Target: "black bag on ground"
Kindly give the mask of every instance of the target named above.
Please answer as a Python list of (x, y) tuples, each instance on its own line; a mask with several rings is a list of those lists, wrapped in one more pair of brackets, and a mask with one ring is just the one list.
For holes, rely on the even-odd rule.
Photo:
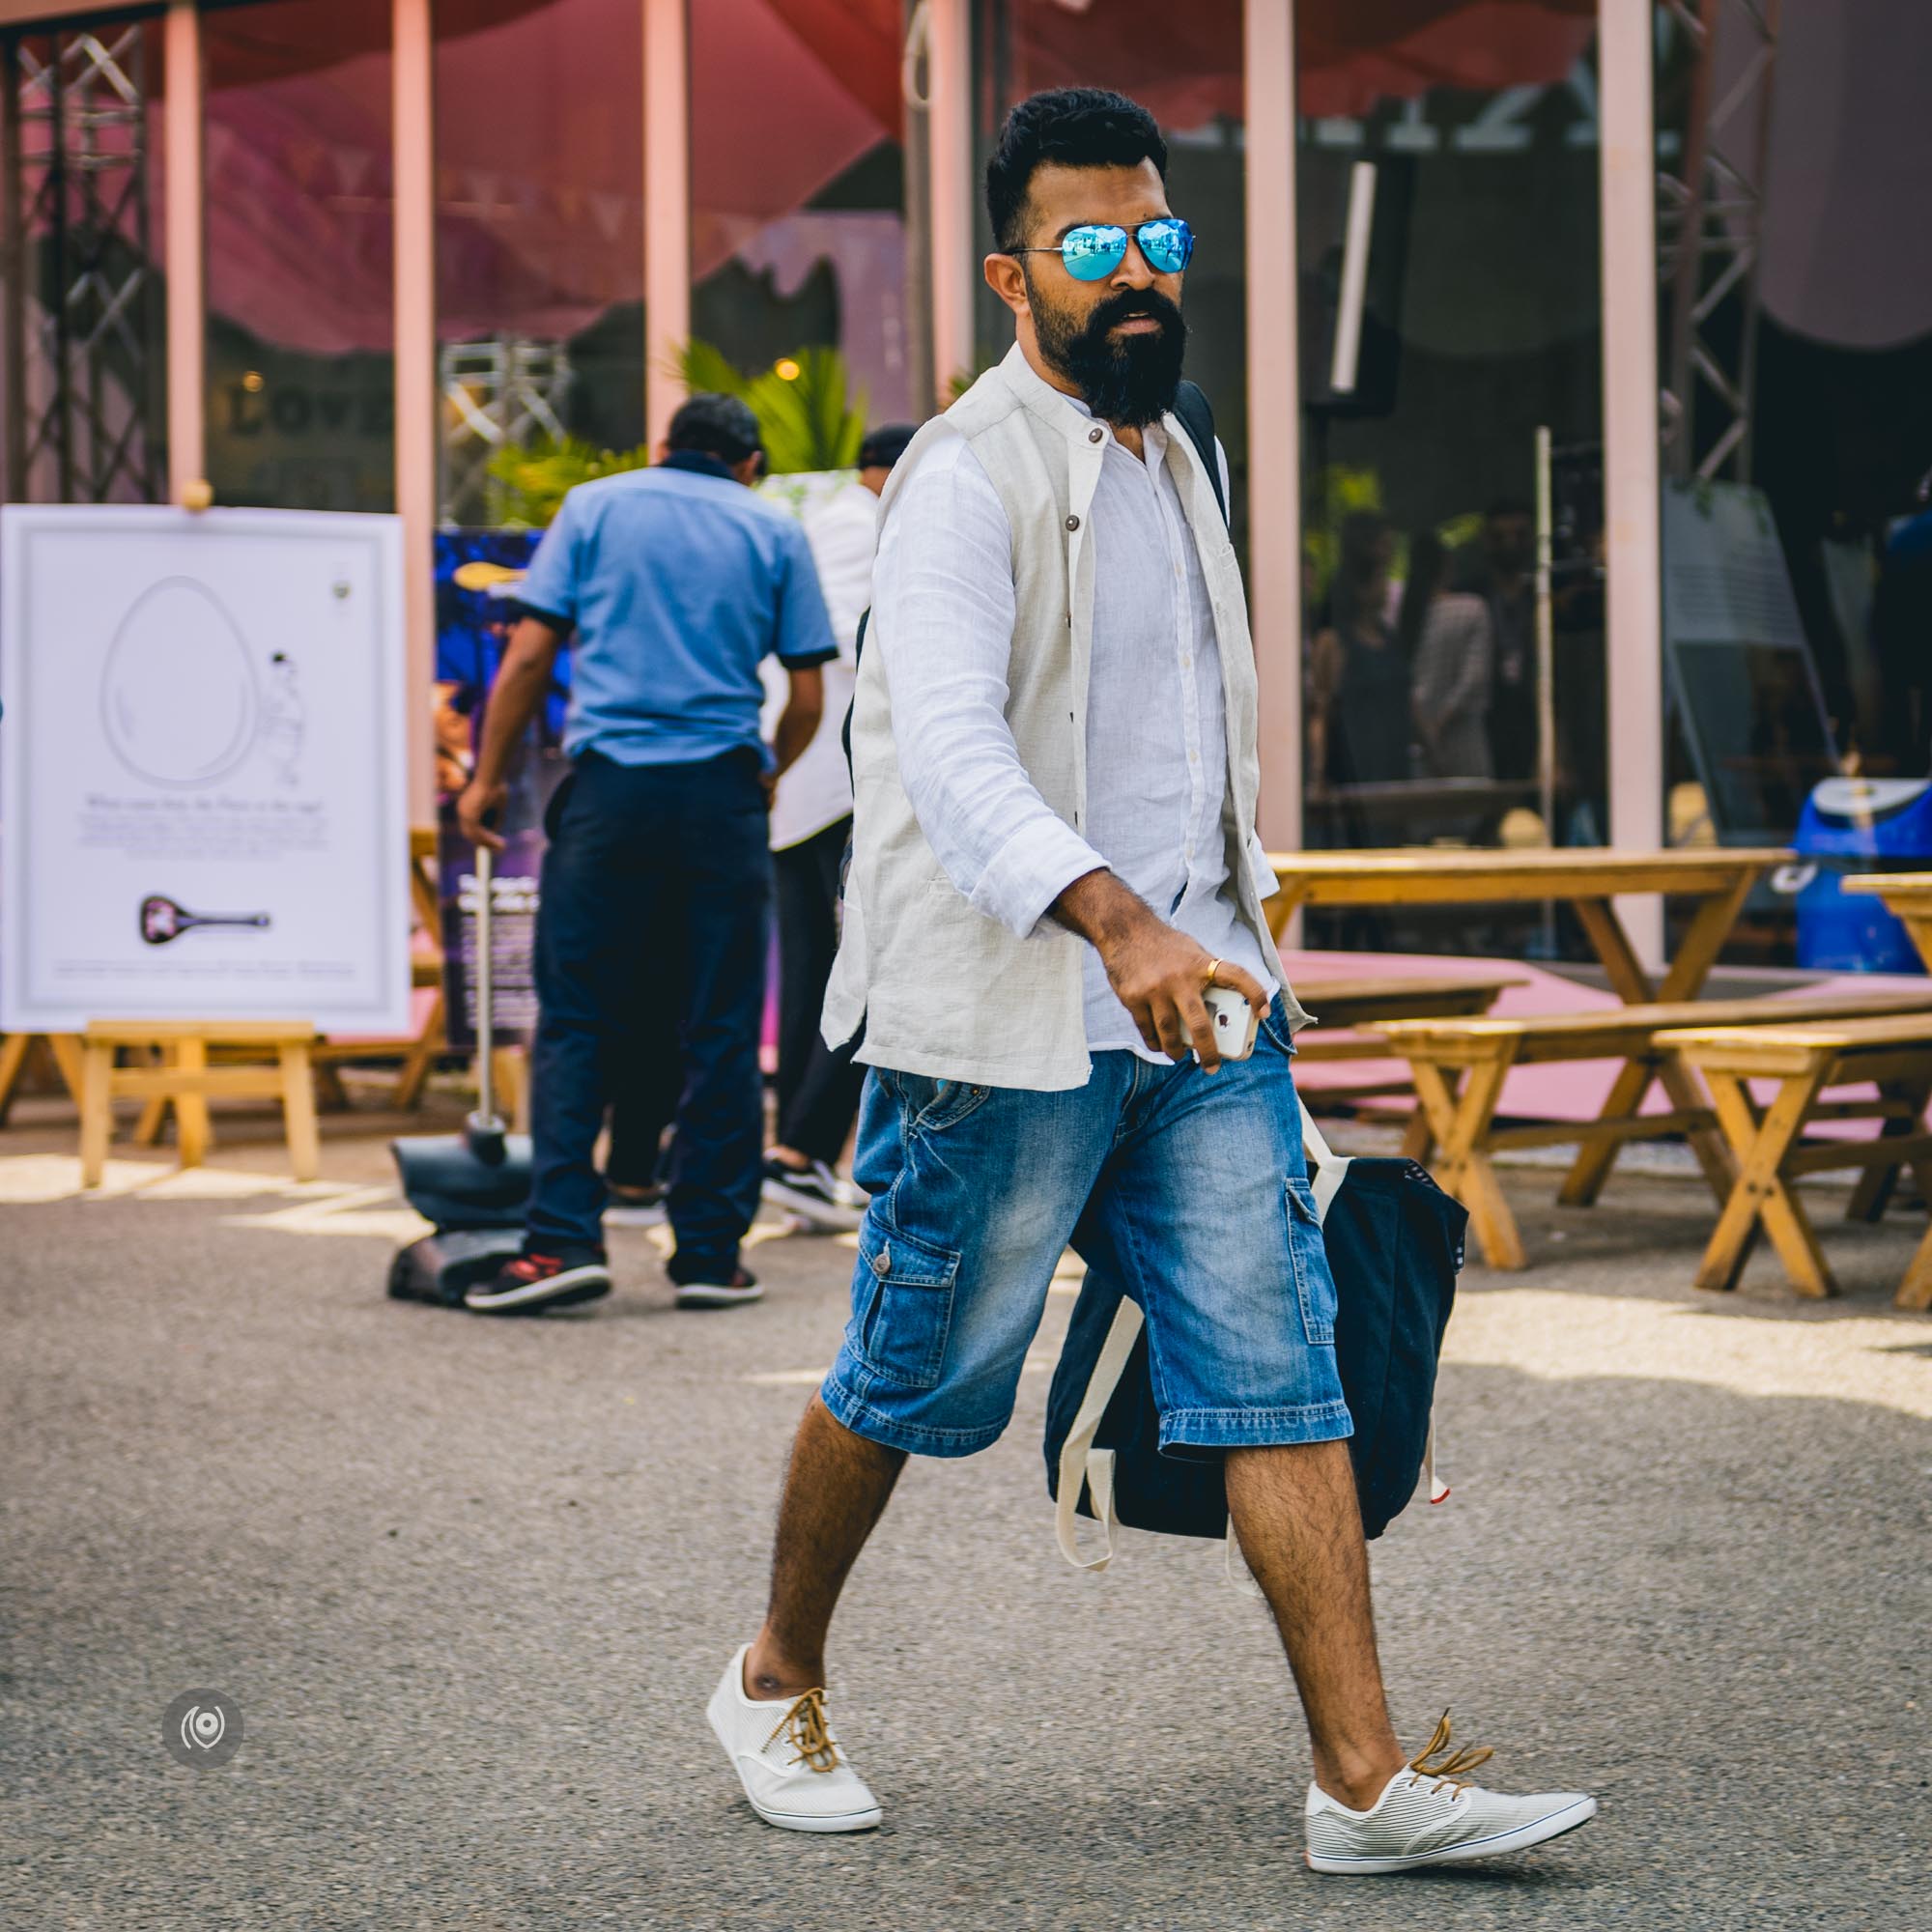
[[(1377, 1538), (1412, 1497), (1428, 1457), (1437, 1363), (1463, 1257), (1467, 1214), (1415, 1161), (1333, 1156), (1304, 1114), (1316, 1200), (1338, 1296), (1336, 1362), (1355, 1431), (1349, 1444), (1366, 1535)], [(1102, 1569), (1112, 1555), (1114, 1522), (1165, 1533), (1219, 1539), (1227, 1533), (1229, 1514), (1220, 1457), (1163, 1455), (1141, 1313), (1110, 1275), (1091, 1270), (1075, 1307), (1049, 1393), (1044, 1449), (1049, 1492), (1057, 1498), (1061, 1548), (1078, 1568)], [(1075, 1540), (1075, 1513), (1102, 1521), (1107, 1534), (1100, 1556), (1081, 1557)]]

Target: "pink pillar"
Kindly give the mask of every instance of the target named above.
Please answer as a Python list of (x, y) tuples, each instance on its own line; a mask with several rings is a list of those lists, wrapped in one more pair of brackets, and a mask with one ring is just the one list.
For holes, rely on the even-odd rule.
[(972, 136), (971, 0), (930, 0), (928, 22), (929, 152), (933, 365), (938, 406), (945, 406), (954, 378), (972, 373), (975, 362), (974, 297), (981, 267), (974, 246), (975, 185)]
[(691, 334), (691, 287), (688, 25), (686, 0), (643, 0), (643, 176), (646, 439), (655, 449), (685, 393), (675, 358)]
[[(1651, 9), (1600, 0), (1599, 28), (1605, 550), (1607, 582), (1606, 636), (1610, 839), (1620, 849), (1656, 849), (1663, 843), (1662, 663), (1655, 148)], [(1652, 895), (1617, 902), (1635, 950), (1647, 967), (1661, 964), (1664, 952), (1663, 902)]]
[(165, 355), (167, 379), (168, 489), (171, 501), (182, 502), (188, 486), (205, 478), (205, 296), (201, 46), (196, 0), (169, 0), (163, 34), (165, 103), (162, 130), (164, 194), (163, 226), (166, 271)]
[(1260, 686), (1261, 835), (1271, 850), (1296, 850), (1302, 835), (1301, 514), (1296, 248), (1293, 8), (1289, 0), (1246, 0), (1244, 81), (1247, 223), (1246, 243), (1249, 434), (1249, 598)]
[(392, 34), (395, 458), (395, 505), (404, 525), (404, 589), (407, 672), (408, 792), (412, 826), (427, 827), (435, 824), (434, 756), (431, 693), (435, 665), (435, 603), (432, 540), (438, 517), (439, 424), (437, 387), (433, 42), (431, 0), (393, 0)]

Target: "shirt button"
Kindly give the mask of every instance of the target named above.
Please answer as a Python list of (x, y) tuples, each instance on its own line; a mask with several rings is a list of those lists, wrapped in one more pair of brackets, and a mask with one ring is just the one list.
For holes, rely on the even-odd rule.
[(1190, 751), (1188, 755), (1190, 764), (1199, 764), (1199, 753), (1195, 751)]
[(882, 1247), (873, 1259), (871, 1265), (874, 1273), (882, 1279), (890, 1274), (892, 1263), (890, 1247)]
[(1089, 436), (1090, 442), (1097, 444), (1104, 440), (1105, 432), (1103, 428), (1096, 426), (1090, 431)]
[(1065, 523), (1065, 527), (1069, 532), (1078, 530), (1080, 524), (1080, 519), (1077, 514), (1068, 516)]
[(1183, 669), (1191, 668), (1192, 663), (1192, 656), (1188, 653), (1183, 653), (1180, 662)]

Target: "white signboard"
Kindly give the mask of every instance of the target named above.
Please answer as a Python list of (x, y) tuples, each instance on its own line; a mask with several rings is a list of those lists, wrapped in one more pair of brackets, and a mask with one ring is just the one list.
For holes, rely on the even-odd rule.
[(342, 1035), (406, 1032), (410, 981), (401, 525), (393, 517), (234, 510), (7, 505), (0, 520), (0, 1031), (67, 1032), (105, 1019), (296, 1019)]
[(1663, 491), (1662, 512), (1663, 565), (1664, 632), (1668, 638), (1806, 650), (1806, 639), (1768, 497), (1756, 488), (1725, 483), (1669, 483)]

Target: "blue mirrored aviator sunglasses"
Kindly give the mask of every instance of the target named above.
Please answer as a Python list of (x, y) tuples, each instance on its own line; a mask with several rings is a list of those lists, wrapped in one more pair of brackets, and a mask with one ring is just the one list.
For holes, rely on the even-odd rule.
[[(1061, 255), (1065, 270), (1073, 278), (1089, 282), (1102, 280), (1116, 271), (1125, 258), (1129, 231), (1112, 224), (1084, 224), (1069, 230), (1057, 247), (1018, 248), (1007, 252), (1016, 255), (1044, 251)], [(1157, 274), (1172, 274), (1183, 271), (1191, 260), (1196, 238), (1186, 220), (1167, 215), (1141, 223), (1131, 232), (1146, 261)]]

